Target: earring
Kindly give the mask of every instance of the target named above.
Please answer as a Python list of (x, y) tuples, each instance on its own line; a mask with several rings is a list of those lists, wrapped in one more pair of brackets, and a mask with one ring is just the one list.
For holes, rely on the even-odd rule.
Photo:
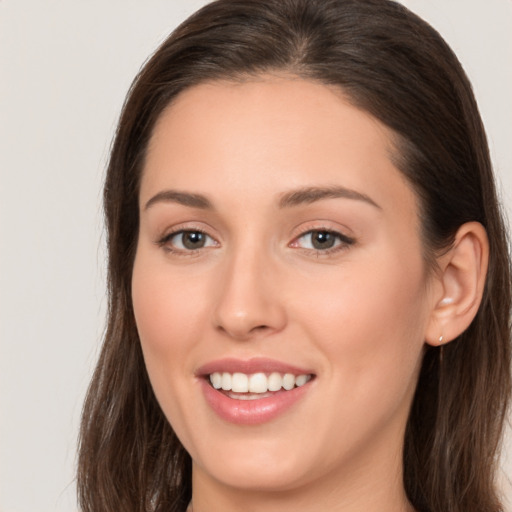
[(443, 347), (444, 349), (443, 340), (444, 338), (442, 334), (439, 338), (439, 348), (440, 346), (439, 353), (439, 362), (441, 366), (443, 362)]
[(442, 345), (444, 337), (443, 336), (442, 334), (440, 337), (439, 335), (439, 341), (438, 339), (439, 345)]

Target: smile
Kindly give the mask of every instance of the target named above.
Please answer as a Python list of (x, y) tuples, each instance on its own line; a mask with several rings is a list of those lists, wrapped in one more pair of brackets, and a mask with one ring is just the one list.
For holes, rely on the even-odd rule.
[(273, 372), (268, 375), (262, 372), (250, 374), (237, 372), (233, 373), (225, 372), (215, 372), (209, 375), (210, 382), (214, 389), (225, 391), (230, 398), (242, 400), (250, 400), (259, 399), (270, 396), (272, 392), (276, 392), (282, 389), (289, 391), (296, 387), (300, 387), (304, 385), (312, 378), (312, 374), (307, 374), (295, 375), (291, 373), (285, 373)]
[(201, 385), (203, 397), (210, 408), (220, 419), (232, 424), (245, 425), (256, 425), (265, 423), (285, 414), (289, 410), (297, 406), (306, 397), (316, 380), (316, 376), (313, 372), (277, 361), (260, 358), (248, 360), (225, 359), (212, 362), (200, 368), (196, 374)]

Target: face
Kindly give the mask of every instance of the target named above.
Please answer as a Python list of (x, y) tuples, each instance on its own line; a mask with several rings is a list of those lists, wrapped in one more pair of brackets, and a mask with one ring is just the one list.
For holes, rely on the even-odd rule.
[(382, 478), (400, 468), (404, 429), (417, 379), (430, 311), (429, 289), (419, 232), (416, 196), (392, 163), (392, 134), (377, 120), (350, 105), (336, 89), (300, 79), (264, 77), (243, 83), (219, 82), (199, 85), (184, 91), (160, 117), (150, 143), (140, 188), (140, 229), (132, 282), (134, 311), (148, 373), (161, 408), (193, 460), (193, 476), (244, 489), (288, 490), (316, 482), (379, 473)]

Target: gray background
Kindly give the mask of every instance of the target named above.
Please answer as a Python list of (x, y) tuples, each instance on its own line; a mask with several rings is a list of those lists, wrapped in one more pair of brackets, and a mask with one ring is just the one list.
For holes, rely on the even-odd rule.
[[(100, 204), (102, 179), (109, 146), (124, 96), (140, 65), (174, 26), (206, 1), (199, 0), (0, 0), (0, 485), (0, 512), (76, 511), (74, 476), (77, 431), (82, 401), (98, 351), (104, 323), (105, 297), (104, 283), (105, 273), (104, 238)], [(406, 5), (432, 23), (453, 47), (471, 77), (488, 131), (492, 154), (509, 217), (512, 211), (512, 0), (403, 0)], [(512, 505), (512, 488), (504, 474), (512, 475), (512, 437), (510, 433), (504, 448), (502, 486)]]

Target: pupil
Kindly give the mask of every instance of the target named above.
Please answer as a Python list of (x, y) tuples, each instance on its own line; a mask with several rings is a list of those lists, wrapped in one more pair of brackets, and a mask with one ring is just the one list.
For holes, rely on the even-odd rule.
[(333, 247), (335, 242), (335, 237), (331, 233), (324, 231), (318, 231), (313, 233), (312, 242), (315, 249), (327, 249)]
[(199, 232), (188, 232), (184, 233), (182, 241), (184, 246), (188, 249), (195, 249), (200, 248), (204, 246), (205, 238), (203, 233)]

